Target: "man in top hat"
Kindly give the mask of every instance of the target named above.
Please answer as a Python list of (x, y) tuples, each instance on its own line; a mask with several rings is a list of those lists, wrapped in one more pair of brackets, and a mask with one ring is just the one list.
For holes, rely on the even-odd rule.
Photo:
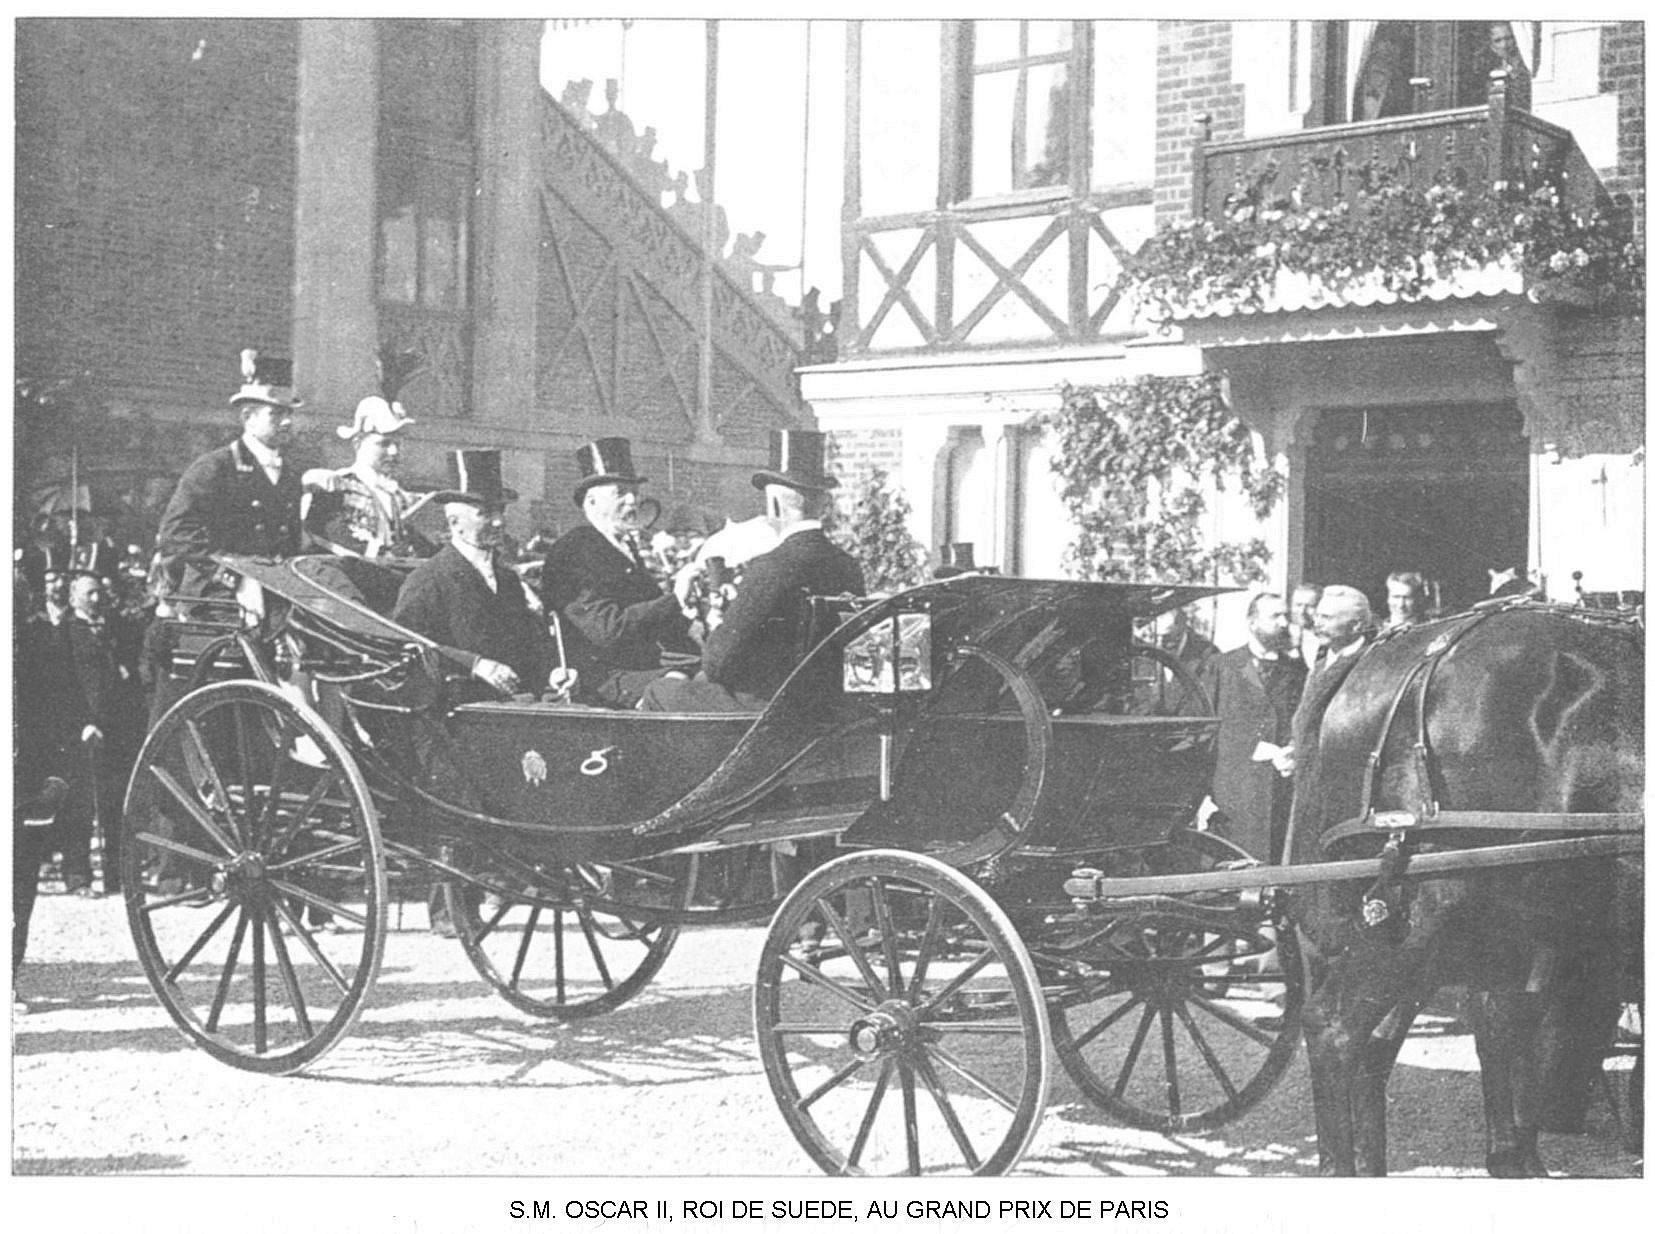
[(751, 482), (764, 493), (767, 515), (780, 537), (777, 547), (746, 562), (721, 621), (706, 637), (702, 672), (690, 681), (657, 681), (644, 692), (643, 709), (664, 711), (742, 711), (763, 709), (809, 649), (805, 644), (810, 622), (809, 596), (865, 593), (865, 580), (860, 565), (828, 539), (821, 524), (838, 481), (825, 470), (825, 434), (808, 430), (772, 431), (770, 468), (755, 473)]
[(970, 542), (949, 543), (944, 546), (944, 561), (933, 571), (933, 579), (944, 580), (968, 574), (981, 572), (974, 559), (974, 544)]
[(351, 424), (338, 427), (335, 434), (354, 445), (353, 464), (336, 470), (317, 469), (304, 473), (304, 486), (308, 490), (304, 526), (312, 540), (328, 550), (351, 556), (429, 556), (435, 547), (407, 524), (410, 517), (428, 501), (431, 495), (415, 496), (397, 482), (403, 431), (415, 423), (397, 399), (403, 385), (421, 363), (419, 355), (386, 347), (377, 355), (381, 393), (360, 400)]
[(467, 670), (475, 682), (457, 693), (461, 701), (530, 692), (537, 695), (549, 687), (562, 694), (572, 683), (566, 674), (553, 675), (555, 648), (543, 620), (530, 603), (527, 590), (512, 566), (497, 552), (504, 537), (504, 507), (518, 496), (501, 483), (501, 458), (499, 450), (456, 449), (451, 462), (454, 486), (433, 496), (443, 507), (450, 535), (449, 543), (415, 569), (402, 586), (393, 616), (395, 621), (443, 646), (451, 660)]
[(639, 488), (646, 480), (634, 471), (629, 440), (610, 436), (581, 447), (575, 456), (582, 475), (573, 494), (587, 521), (559, 538), (546, 555), (542, 577), (545, 602), (564, 620), (564, 637), (572, 662), (580, 667), (589, 698), (612, 707), (634, 708), (647, 684), (666, 675), (691, 669), (699, 656), (686, 616), (690, 587), (700, 567), (688, 564), (674, 575), (672, 591), (664, 591), (646, 567), (639, 546)]
[(215, 570), (209, 555), (222, 552), (268, 557), (291, 556), (299, 551), (302, 539), (300, 515), (301, 471), (284, 457), (294, 435), (293, 410), (303, 404), (291, 387), (291, 361), (268, 358), (251, 349), (241, 352), (244, 383), (229, 402), (241, 415), (242, 433), (236, 441), (200, 456), (186, 469), (164, 513), (158, 537), (158, 551), (179, 594), (200, 595), (210, 592)]

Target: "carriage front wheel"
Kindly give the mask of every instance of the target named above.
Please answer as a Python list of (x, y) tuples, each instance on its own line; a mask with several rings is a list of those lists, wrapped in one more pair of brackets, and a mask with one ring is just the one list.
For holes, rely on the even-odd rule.
[(264, 683), (232, 680), (195, 689), (172, 707), (148, 736), (137, 758), (125, 803), (122, 878), (130, 927), (145, 975), (168, 1014), (191, 1041), (221, 1061), (250, 1072), (289, 1073), (313, 1063), (350, 1031), (374, 982), (382, 958), (386, 925), (386, 871), (375, 807), (355, 762), (340, 740), (311, 709)]
[(1049, 1069), (1047, 1017), (1033, 963), (1005, 914), (984, 891), (956, 870), (927, 856), (872, 850), (840, 858), (811, 873), (790, 893), (773, 918), (761, 957), (755, 990), (755, 1029), (766, 1075), (789, 1128), (813, 1161), (827, 1173), (1002, 1173), (1014, 1167), (1029, 1146), (1042, 1117)]

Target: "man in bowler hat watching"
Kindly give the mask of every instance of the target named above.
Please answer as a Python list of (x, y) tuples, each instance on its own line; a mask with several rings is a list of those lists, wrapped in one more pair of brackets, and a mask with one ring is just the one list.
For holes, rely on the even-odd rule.
[(633, 708), (650, 682), (673, 673), (684, 675), (700, 657), (686, 617), (690, 587), (700, 567), (688, 564), (674, 576), (672, 590), (664, 591), (643, 563), (638, 544), (638, 491), (646, 478), (635, 473), (628, 439), (608, 436), (581, 447), (575, 456), (582, 475), (573, 495), (587, 522), (557, 539), (546, 556), (542, 579), (547, 608), (561, 614), (570, 661), (581, 669), (589, 699), (612, 707)]
[(664, 711), (741, 711), (761, 709), (777, 692), (803, 656), (810, 622), (809, 595), (864, 594), (864, 576), (858, 564), (828, 539), (821, 525), (837, 481), (825, 471), (824, 458), (825, 434), (807, 430), (772, 431), (770, 468), (755, 473), (752, 483), (764, 493), (767, 516), (781, 537), (777, 547), (746, 562), (722, 620), (706, 637), (702, 673), (692, 680), (655, 682), (645, 690), (642, 709)]

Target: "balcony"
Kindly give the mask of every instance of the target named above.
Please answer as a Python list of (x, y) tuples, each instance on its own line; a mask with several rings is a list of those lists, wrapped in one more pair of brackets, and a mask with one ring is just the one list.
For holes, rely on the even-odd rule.
[(1497, 182), (1524, 193), (1547, 183), (1556, 187), (1566, 208), (1581, 213), (1609, 204), (1607, 194), (1569, 131), (1508, 105), (1505, 75), (1498, 71), (1492, 76), (1486, 105), (1303, 130), (1281, 135), (1220, 142), (1209, 140), (1210, 119), (1202, 119), (1193, 150), (1192, 215), (1217, 224), (1245, 200), (1256, 206), (1290, 196), (1296, 208), (1327, 208), (1349, 199), (1366, 168), (1395, 176), (1398, 183), (1424, 188), (1442, 181), (1472, 193), (1488, 192)]

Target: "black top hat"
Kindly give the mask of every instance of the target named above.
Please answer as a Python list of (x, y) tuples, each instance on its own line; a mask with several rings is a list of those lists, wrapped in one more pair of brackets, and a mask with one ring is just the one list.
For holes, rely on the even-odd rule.
[(71, 554), (70, 565), (70, 575), (89, 575), (106, 582), (114, 579), (119, 567), (119, 552), (113, 543), (107, 540), (94, 540), (77, 545)]
[(647, 478), (636, 474), (632, 461), (630, 441), (622, 437), (605, 437), (578, 448), (574, 454), (582, 475), (574, 490), (574, 504), (581, 507), (586, 491), (597, 484), (643, 484)]
[(826, 434), (815, 430), (788, 429), (770, 431), (770, 467), (757, 472), (752, 477), (753, 486), (761, 489), (770, 484), (777, 484), (808, 491), (820, 491), (838, 487), (838, 480), (826, 471), (825, 462)]
[(943, 561), (936, 569), (933, 576), (937, 579), (945, 579), (976, 571), (977, 567), (974, 558), (974, 543), (970, 542), (949, 543), (943, 547)]
[(450, 466), (451, 488), (434, 493), (432, 500), (440, 503), (465, 502), (477, 505), (504, 504), (518, 500), (518, 493), (502, 484), (502, 455), (499, 449), (456, 449), (451, 453)]
[(292, 388), (292, 360), (267, 356), (254, 349), (245, 349), (240, 353), (243, 385), (230, 399), (231, 406), (248, 403), (268, 404), (273, 406), (296, 408), (304, 404)]

